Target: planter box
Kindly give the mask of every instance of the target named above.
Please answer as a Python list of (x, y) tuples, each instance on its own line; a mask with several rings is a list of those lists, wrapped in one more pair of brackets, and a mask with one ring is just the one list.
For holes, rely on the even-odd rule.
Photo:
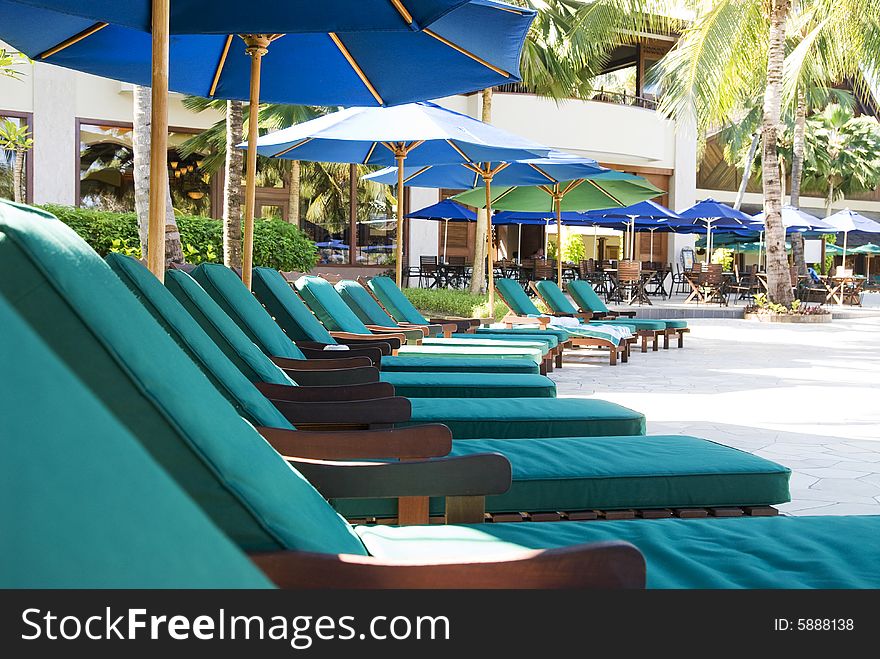
[(796, 314), (792, 315), (786, 314), (768, 314), (744, 313), (743, 319), (766, 323), (794, 323), (798, 324), (815, 323), (829, 323), (832, 319), (832, 313), (818, 314), (800, 315)]

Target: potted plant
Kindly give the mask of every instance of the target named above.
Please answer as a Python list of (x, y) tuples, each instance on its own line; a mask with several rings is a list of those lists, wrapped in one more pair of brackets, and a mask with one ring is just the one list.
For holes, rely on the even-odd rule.
[(762, 322), (785, 323), (825, 323), (831, 321), (832, 314), (820, 305), (806, 305), (797, 299), (793, 300), (790, 306), (770, 302), (765, 294), (755, 294), (753, 304), (747, 307), (744, 312), (744, 319)]

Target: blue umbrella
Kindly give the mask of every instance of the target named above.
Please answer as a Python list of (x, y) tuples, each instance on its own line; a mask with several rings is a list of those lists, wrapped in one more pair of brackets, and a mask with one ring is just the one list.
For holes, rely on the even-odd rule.
[[(397, 197), (397, 235), (402, 237), (403, 219), (404, 162), (423, 166), (439, 163), (458, 163), (488, 181), (507, 166), (506, 161), (547, 155), (548, 148), (465, 115), (428, 102), (422, 102), (389, 108), (351, 108), (260, 137), (256, 143), (259, 154), (269, 157), (299, 160), (396, 165), (398, 190)], [(401, 285), (403, 260), (402, 241), (398, 240), (396, 269), (397, 285)], [(494, 297), (494, 286), (490, 267), (489, 287), (490, 307)]]
[[(480, 89), (518, 80), (520, 50), (536, 12), (488, 0), (413, 0), (376, 3), (351, 0), (323, 0), (319, 2), (276, 2), (255, 12), (250, 4), (220, 0), (170, 0), (92, 0), (0, 0), (0, 37), (32, 59), (153, 88), (151, 184), (163, 180), (167, 134), (167, 89), (201, 96), (249, 100), (253, 110), (261, 100), (314, 105), (393, 105)], [(164, 274), (163, 252), (165, 189), (157, 184), (151, 186), (148, 260), (152, 271), (161, 279)], [(248, 153), (246, 180), (243, 279), (250, 285), (255, 197), (256, 155)], [(257, 121), (249, 122), (249, 143), (257, 142)]]
[(469, 208), (450, 199), (446, 199), (440, 202), (411, 213), (406, 216), (407, 218), (444, 221), (444, 229), (443, 258), (445, 262), (447, 250), (448, 226), (449, 221), (464, 222), (471, 221), (475, 222), (477, 218), (477, 214)]
[(706, 264), (710, 262), (712, 241), (711, 236), (713, 229), (740, 229), (747, 228), (752, 219), (750, 216), (725, 204), (716, 201), (710, 198), (699, 202), (679, 213), (681, 220), (670, 220), (670, 225), (682, 229), (687, 229), (699, 227), (705, 228), (707, 235), (707, 242), (708, 246), (706, 258)]
[[(559, 237), (562, 233), (561, 203), (564, 196), (582, 184), (592, 185), (604, 193), (607, 203), (622, 205), (615, 196), (599, 185), (600, 181), (645, 181), (641, 177), (616, 171), (600, 166), (595, 160), (559, 151), (553, 151), (540, 158), (517, 158), (501, 167), (489, 178), (485, 180), (487, 209), (491, 206), (491, 184), (506, 186), (535, 186), (545, 192), (555, 211)], [(420, 168), (410, 168), (404, 172), (403, 185), (423, 187), (475, 188), (480, 182), (477, 173), (465, 167), (439, 164)], [(371, 180), (387, 183), (391, 181), (392, 171), (386, 169), (364, 177)], [(562, 258), (558, 260), (558, 276), (562, 282)], [(491, 221), (495, 223), (495, 218), (490, 215)]]
[(675, 230), (668, 224), (669, 220), (681, 220), (681, 216), (669, 209), (651, 200), (647, 200), (622, 208), (591, 211), (587, 214), (592, 218), (622, 219), (627, 221), (627, 227), (630, 233), (630, 258), (634, 258), (634, 236), (636, 227), (643, 227), (651, 232), (650, 260), (653, 261), (653, 235), (656, 230)]

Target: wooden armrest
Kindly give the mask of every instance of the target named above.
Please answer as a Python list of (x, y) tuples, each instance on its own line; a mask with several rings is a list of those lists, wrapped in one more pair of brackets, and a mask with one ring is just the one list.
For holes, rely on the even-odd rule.
[(495, 453), (486, 453), (395, 462), (335, 462), (294, 459), (289, 460), (326, 499), (349, 498), (353, 499), (414, 497), (479, 496), (504, 494), (511, 486), (511, 465), (505, 456)]
[(343, 342), (359, 342), (363, 341), (373, 345), (377, 345), (384, 343), (390, 346), (391, 351), (397, 350), (402, 345), (406, 343), (406, 337), (403, 335), (377, 335), (373, 334), (367, 335), (355, 335), (344, 333), (331, 332), (331, 336), (338, 341)]
[[(326, 359), (344, 357), (342, 358), (364, 357), (368, 358), (374, 366), (380, 362), (382, 354), (390, 354), (391, 350), (390, 345), (378, 343), (371, 345), (361, 345), (349, 346), (349, 350), (344, 351), (332, 350), (324, 350), (323, 346), (328, 345), (314, 342), (302, 342), (296, 341), (296, 345), (304, 354), (309, 359)], [(348, 345), (340, 340), (339, 344)]]
[(428, 321), (433, 324), (441, 326), (443, 333), (447, 336), (453, 333), (465, 333), (472, 332), (479, 323), (476, 326), (472, 324), (470, 319), (435, 319), (433, 318)]
[(296, 384), (305, 387), (328, 387), (375, 383), (379, 381), (379, 370), (374, 366), (365, 367), (338, 369), (304, 371), (300, 370), (282, 369)]
[(631, 311), (619, 311), (614, 314), (618, 317), (634, 318), (635, 317), (637, 312)]
[[(383, 340), (388, 337), (395, 337), (399, 339), (402, 345), (406, 343), (409, 338), (406, 333), (407, 331), (411, 331), (415, 332), (415, 330), (404, 330), (400, 328), (393, 328), (375, 325), (366, 325), (367, 328), (377, 336), (381, 337)], [(424, 330), (419, 330), (424, 337), (425, 332)]]
[(418, 329), (422, 330), (425, 336), (430, 336), (432, 333), (437, 334), (443, 334), (447, 332), (452, 333), (457, 326), (452, 324), (445, 324), (447, 325), (433, 323), (428, 325), (417, 324), (402, 322), (397, 324), (404, 330), (414, 329)]
[(372, 362), (367, 357), (356, 357), (340, 356), (341, 352), (332, 353), (329, 351), (323, 354), (333, 355), (324, 358), (311, 360), (301, 360), (272, 356), (271, 359), (278, 367), (295, 371), (299, 370), (306, 371), (337, 369), (365, 367), (372, 367)]
[(372, 399), (394, 397), (394, 387), (390, 383), (380, 382), (342, 386), (294, 386), (259, 382), (254, 384), (259, 391), (272, 400), (277, 400), (307, 402), (368, 400)]
[(434, 562), (421, 564), (390, 562), (364, 556), (321, 554), (288, 551), (254, 554), (249, 557), (278, 587), (292, 589), (605, 589), (617, 588), (644, 589), (646, 581), (646, 567), (643, 555), (632, 544), (617, 541), (577, 545), (553, 550), (519, 552), (494, 559), (466, 562)]
[(443, 424), (426, 424), (402, 428), (375, 430), (335, 431), (307, 431), (260, 427), (256, 428), (276, 451), (285, 457), (308, 458), (330, 460), (372, 459), (409, 459), (447, 456), (452, 449), (452, 432)]
[(293, 425), (352, 426), (350, 425), (366, 426), (376, 424), (390, 424), (406, 422), (411, 419), (411, 405), (408, 399), (401, 397), (392, 397), (368, 400), (313, 402), (301, 402), (270, 399), (275, 406)]
[(509, 314), (503, 318), (502, 322), (511, 326), (515, 325), (536, 324), (540, 325), (540, 329), (546, 329), (547, 325), (551, 322), (551, 318), (547, 316), (530, 317), (524, 316), (520, 316), (512, 314)]

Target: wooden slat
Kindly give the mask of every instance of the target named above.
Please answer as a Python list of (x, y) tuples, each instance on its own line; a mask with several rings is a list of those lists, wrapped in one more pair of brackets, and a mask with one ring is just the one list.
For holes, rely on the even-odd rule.
[(607, 520), (620, 520), (633, 519), (637, 516), (634, 510), (611, 510), (609, 511), (604, 511), (602, 516)]
[(495, 513), (489, 515), (494, 523), (504, 523), (521, 522), (525, 520), (524, 516), (520, 513)]
[(779, 514), (778, 509), (770, 506), (744, 506), (744, 511), (747, 515), (754, 516), (775, 516)]
[(567, 519), (571, 521), (582, 521), (595, 520), (599, 518), (599, 511), (574, 511), (572, 512), (567, 512), (566, 515)]
[(673, 511), (669, 509), (649, 509), (645, 510), (638, 510), (637, 513), (640, 518), (647, 519), (657, 519), (670, 518), (674, 516)]
[(535, 522), (549, 522), (560, 521), (563, 519), (563, 515), (558, 512), (542, 512), (538, 513), (530, 513), (530, 521)]
[(739, 507), (721, 507), (719, 508), (711, 508), (710, 511), (711, 515), (715, 517), (740, 517), (744, 515), (743, 509)]
[(704, 508), (683, 508), (675, 510), (675, 516), (679, 518), (703, 518), (708, 517), (709, 511)]
[(457, 497), (446, 497), (446, 519), (449, 524), (470, 524), (483, 522), (485, 515), (485, 497), (481, 496), (457, 496)]
[(427, 524), (429, 520), (429, 497), (423, 496), (407, 496), (398, 498), (398, 523), (401, 525), (410, 525)]

